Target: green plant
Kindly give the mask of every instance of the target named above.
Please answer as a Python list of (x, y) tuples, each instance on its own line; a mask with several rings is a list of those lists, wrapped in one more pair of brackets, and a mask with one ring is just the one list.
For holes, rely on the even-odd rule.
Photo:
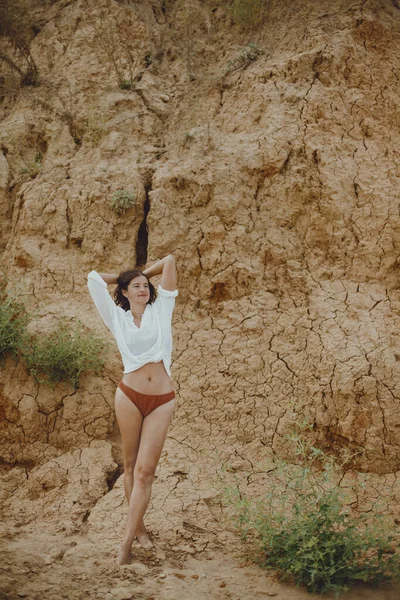
[(295, 448), (298, 464), (293, 466), (284, 461), (276, 461), (276, 469), (272, 477), (273, 485), (262, 501), (255, 502), (243, 497), (238, 488), (227, 488), (225, 500), (235, 507), (238, 526), (245, 540), (250, 533), (254, 535), (260, 551), (260, 565), (278, 570), (282, 578), (292, 577), (297, 584), (304, 583), (309, 591), (323, 593), (333, 590), (338, 596), (341, 591), (347, 590), (358, 581), (376, 583), (400, 577), (400, 557), (393, 548), (395, 538), (389, 524), (376, 509), (368, 514), (351, 515), (345, 493), (337, 484), (343, 465), (339, 465), (321, 450), (310, 445), (305, 438), (304, 427), (289, 437)]
[(134, 86), (133, 82), (125, 79), (121, 79), (123, 80), (120, 80), (119, 85), (120, 89), (127, 90), (132, 90)]
[(111, 198), (110, 202), (112, 210), (118, 214), (123, 214), (133, 206), (135, 202), (135, 192), (130, 191), (126, 190), (117, 190)]
[(26, 330), (30, 317), (25, 307), (20, 301), (13, 298), (10, 293), (5, 290), (5, 282), (2, 282), (0, 290), (0, 359), (3, 359), (6, 353), (10, 352), (15, 355), (19, 355), (27, 345), (28, 341)]
[(253, 62), (262, 54), (262, 50), (254, 43), (250, 41), (240, 52), (238, 56), (228, 62), (225, 68), (225, 75), (231, 72), (246, 68)]
[(88, 371), (99, 373), (104, 363), (102, 355), (105, 348), (105, 342), (95, 334), (85, 332), (82, 325), (79, 321), (72, 330), (67, 325), (59, 325), (56, 330), (46, 336), (42, 335), (33, 340), (30, 345), (25, 351), (24, 358), (30, 373), (41, 383), (45, 383), (52, 386), (57, 383), (63, 381), (69, 382), (74, 388), (78, 389), (78, 381), (81, 374)]
[(41, 152), (37, 152), (33, 161), (29, 163), (24, 167), (21, 168), (20, 173), (23, 176), (27, 176), (27, 179), (34, 179), (39, 173), (43, 166), (43, 155)]

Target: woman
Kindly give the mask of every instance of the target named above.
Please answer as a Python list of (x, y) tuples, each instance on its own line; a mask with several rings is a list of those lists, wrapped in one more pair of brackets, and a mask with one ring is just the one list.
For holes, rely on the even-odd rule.
[[(119, 275), (98, 273), (92, 270), (88, 277), (88, 287), (93, 300), (103, 320), (115, 337), (124, 365), (123, 377), (116, 390), (115, 401), (116, 415), (121, 434), (124, 465), (124, 480), (125, 494), (129, 504), (126, 531), (118, 553), (118, 564), (125, 564), (129, 562), (131, 546), (135, 536), (143, 547), (152, 547), (144, 525), (143, 518), (149, 502), (153, 480), (175, 404), (175, 396), (170, 375), (170, 366), (172, 346), (171, 322), (176, 296), (176, 270), (174, 257), (170, 254), (142, 272), (136, 269), (124, 272)], [(149, 279), (160, 274), (161, 280), (157, 294)], [(113, 301), (107, 290), (107, 284), (118, 284)]]

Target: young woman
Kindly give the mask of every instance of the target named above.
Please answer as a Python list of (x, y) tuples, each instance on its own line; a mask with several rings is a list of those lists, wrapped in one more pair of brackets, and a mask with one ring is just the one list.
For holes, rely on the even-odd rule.
[[(129, 504), (126, 531), (118, 553), (118, 564), (128, 564), (132, 543), (135, 537), (142, 546), (151, 547), (152, 543), (147, 534), (143, 521), (144, 515), (149, 502), (153, 480), (175, 404), (173, 387), (170, 375), (170, 367), (172, 346), (171, 321), (177, 293), (175, 260), (171, 254), (141, 272), (136, 269), (124, 272), (119, 275), (90, 272), (88, 276), (88, 285), (91, 296), (104, 322), (115, 337), (124, 365), (123, 376), (116, 391), (115, 400), (116, 415), (121, 434), (124, 463), (124, 480), (125, 494)], [(157, 294), (149, 278), (162, 274)], [(107, 290), (107, 284), (117, 284), (113, 302)]]

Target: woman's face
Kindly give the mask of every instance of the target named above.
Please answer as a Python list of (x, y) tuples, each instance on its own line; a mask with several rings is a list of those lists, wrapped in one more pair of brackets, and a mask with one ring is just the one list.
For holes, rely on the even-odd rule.
[(123, 295), (129, 299), (130, 303), (142, 304), (145, 305), (148, 301), (150, 297), (150, 293), (148, 280), (144, 275), (140, 275), (131, 280), (128, 285), (127, 290), (122, 290)]

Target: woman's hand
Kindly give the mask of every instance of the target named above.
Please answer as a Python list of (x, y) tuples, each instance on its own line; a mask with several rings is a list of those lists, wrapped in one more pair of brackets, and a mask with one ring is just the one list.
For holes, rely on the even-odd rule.
[(161, 280), (160, 284), (162, 288), (168, 291), (174, 291), (176, 288), (177, 279), (176, 274), (176, 265), (175, 258), (170, 254), (152, 265), (144, 270), (143, 274), (150, 278), (156, 275), (161, 275)]

